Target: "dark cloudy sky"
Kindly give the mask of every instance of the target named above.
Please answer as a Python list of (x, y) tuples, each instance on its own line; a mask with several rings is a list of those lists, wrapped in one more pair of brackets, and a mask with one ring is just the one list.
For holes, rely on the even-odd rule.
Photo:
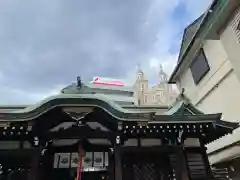
[(0, 0), (0, 104), (24, 104), (33, 103), (59, 91), (63, 87), (75, 81), (77, 75), (80, 75), (84, 81), (88, 81), (94, 76), (99, 76), (123, 79), (127, 81), (132, 81), (134, 77), (137, 64), (141, 64), (142, 69), (146, 72), (146, 76), (150, 79), (151, 83), (157, 82), (157, 70), (159, 63), (163, 64), (166, 71), (170, 74), (176, 62), (181, 38), (184, 27), (187, 25), (204, 11), (212, 0)]

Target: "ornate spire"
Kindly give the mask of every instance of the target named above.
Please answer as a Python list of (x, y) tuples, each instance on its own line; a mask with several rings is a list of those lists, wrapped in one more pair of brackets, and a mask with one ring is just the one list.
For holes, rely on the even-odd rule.
[(162, 64), (160, 64), (159, 67), (159, 71), (160, 73), (164, 73)]
[(137, 67), (137, 74), (143, 74), (143, 72), (140, 66), (140, 64), (138, 64)]
[(139, 80), (143, 80), (144, 78), (144, 74), (140, 66), (140, 64), (137, 65), (136, 79), (138, 81)]
[(166, 74), (163, 69), (163, 65), (161, 63), (159, 66), (159, 73), (160, 83), (165, 82), (167, 82), (168, 76), (167, 78), (167, 74)]

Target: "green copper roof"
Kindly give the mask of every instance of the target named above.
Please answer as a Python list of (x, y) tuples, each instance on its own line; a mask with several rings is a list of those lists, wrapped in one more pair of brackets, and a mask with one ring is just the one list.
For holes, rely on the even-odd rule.
[(204, 17), (204, 14), (202, 15), (193, 22), (186, 28), (185, 29), (183, 35), (181, 46), (179, 54), (178, 61), (182, 58), (183, 53), (185, 52), (187, 48), (190, 43), (190, 42), (200, 26), (201, 23)]
[(30, 105), (0, 105), (0, 110), (9, 110), (7, 109), (11, 110), (14, 110), (23, 109), (29, 106)]
[(73, 83), (62, 90), (62, 93), (67, 94), (77, 94), (79, 93), (84, 94), (101, 93), (112, 93), (110, 94), (117, 93), (133, 93), (134, 91), (133, 87), (129, 87), (111, 86), (107, 86), (95, 84), (89, 83), (87, 84), (83, 83), (81, 87), (77, 87), (77, 84)]
[[(89, 93), (85, 94), (79, 93), (64, 93), (54, 96), (48, 98), (34, 105), (28, 106), (26, 108), (20, 109), (23, 107), (13, 107), (14, 111), (4, 111), (4, 107), (0, 113), (0, 121), (16, 122), (17, 121), (27, 121), (36, 119), (40, 116), (55, 108), (61, 107), (63, 110), (67, 108), (73, 108), (78, 107), (79, 110), (83, 110), (84, 108), (88, 107), (90, 112), (94, 111), (96, 107), (104, 111), (118, 121), (127, 121), (136, 122), (140, 121), (158, 123), (172, 123), (177, 122), (181, 123), (186, 122), (192, 123), (196, 122), (200, 123), (204, 121), (216, 121), (220, 120), (221, 114), (204, 114), (193, 106), (184, 95), (183, 91), (178, 98), (178, 100), (173, 107), (171, 107), (166, 113), (167, 107), (159, 106), (136, 106), (132, 105), (128, 106), (121, 106), (112, 100), (106, 97), (108, 94), (105, 95), (97, 93), (95, 94)], [(227, 122), (218, 122), (221, 126), (232, 127), (236, 124), (230, 124)], [(80, 91), (84, 90), (84, 88), (80, 88)], [(74, 89), (76, 90), (76, 86)], [(90, 88), (87, 90), (91, 90)]]
[(199, 115), (204, 114), (204, 113), (195, 108), (191, 103), (185, 103), (184, 101), (180, 101), (178, 102), (171, 108), (166, 112), (166, 114), (171, 115)]
[(105, 111), (110, 116), (109, 120), (112, 119), (114, 124), (118, 123), (120, 121), (128, 123), (150, 123), (156, 124), (193, 123), (213, 123), (217, 125), (222, 127), (226, 127), (229, 132), (239, 124), (226, 122), (220, 120), (222, 114), (196, 114), (192, 111), (198, 111), (188, 104), (184, 104), (183, 102), (177, 103), (166, 114), (162, 114), (158, 115), (156, 110), (149, 108), (149, 110), (140, 108), (129, 110), (125, 109), (112, 101), (97, 94), (61, 94), (46, 99), (35, 105), (22, 109), (9, 112), (0, 112), (0, 121), (13, 123), (18, 122), (22, 123), (23, 121), (40, 120), (38, 121), (44, 120), (39, 117), (50, 111), (55, 108), (59, 108), (60, 112), (65, 112), (66, 108), (73, 108), (78, 107), (78, 111), (83, 109), (84, 112), (78, 112), (81, 113), (89, 113), (93, 112), (93, 114), (99, 110)]
[(139, 120), (143, 119), (145, 120), (151, 118), (151, 115), (155, 112), (142, 112), (130, 110), (127, 110), (110, 100), (104, 97), (97, 94), (60, 94), (62, 95), (53, 96), (46, 99), (37, 104), (30, 106), (26, 108), (9, 112), (1, 112), (0, 115), (0, 120), (7, 121), (12, 120), (19, 121), (30, 120), (37, 117), (51, 109), (55, 107), (63, 106), (74, 107), (98, 107), (102, 109), (110, 114), (117, 119), (122, 120), (134, 120), (132, 119)]
[(64, 94), (96, 94), (104, 98), (106, 98), (120, 105), (127, 105), (134, 104), (134, 93), (132, 88), (128, 87), (123, 87), (107, 86), (96, 84), (91, 84), (93, 83), (86, 84), (82, 83), (79, 88), (77, 85), (78, 84), (72, 84), (68, 86), (61, 91), (63, 95)]

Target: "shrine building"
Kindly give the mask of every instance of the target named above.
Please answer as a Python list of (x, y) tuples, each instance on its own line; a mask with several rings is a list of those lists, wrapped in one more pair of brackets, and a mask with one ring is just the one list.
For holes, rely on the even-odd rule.
[[(24, 107), (1, 107), (0, 118), (0, 179), (23, 180), (57, 180), (61, 179), (72, 180), (89, 180), (93, 179), (124, 180), (196, 180), (229, 179), (227, 171), (223, 169), (214, 169), (209, 165), (205, 144), (213, 141), (237, 128), (238, 124), (221, 120), (221, 114), (204, 114), (196, 109), (180, 96), (176, 103), (171, 107), (138, 106), (130, 103), (124, 103), (124, 97), (130, 102), (128, 94), (132, 92), (120, 87), (114, 90), (95, 88), (85, 84), (78, 78), (77, 83), (64, 88), (59, 95), (53, 96), (43, 100), (37, 104)], [(122, 94), (120, 102), (114, 92)]]

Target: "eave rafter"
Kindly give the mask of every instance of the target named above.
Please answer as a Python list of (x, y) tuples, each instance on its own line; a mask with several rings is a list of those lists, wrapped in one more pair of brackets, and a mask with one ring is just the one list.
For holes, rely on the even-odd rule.
[[(122, 126), (121, 131), (125, 136), (130, 137), (146, 137), (150, 138), (157, 137), (176, 137), (181, 134), (188, 137), (202, 137), (205, 143), (212, 141), (224, 135), (229, 133), (239, 125), (236, 123), (231, 123), (220, 120), (222, 114), (210, 114), (206, 115), (203, 114), (199, 115), (192, 115), (176, 116), (160, 116), (156, 117), (154, 121), (144, 123), (140, 123), (137, 122), (129, 124), (130, 123), (124, 123)], [(223, 123), (226, 126), (222, 126)]]
[(114, 133), (112, 132), (106, 132), (99, 130), (95, 130), (91, 128), (87, 125), (83, 126), (77, 127), (72, 127), (62, 131), (52, 132), (47, 133), (46, 136), (49, 139), (69, 139), (86, 138), (93, 138), (100, 139), (105, 138), (110, 139), (114, 138)]

